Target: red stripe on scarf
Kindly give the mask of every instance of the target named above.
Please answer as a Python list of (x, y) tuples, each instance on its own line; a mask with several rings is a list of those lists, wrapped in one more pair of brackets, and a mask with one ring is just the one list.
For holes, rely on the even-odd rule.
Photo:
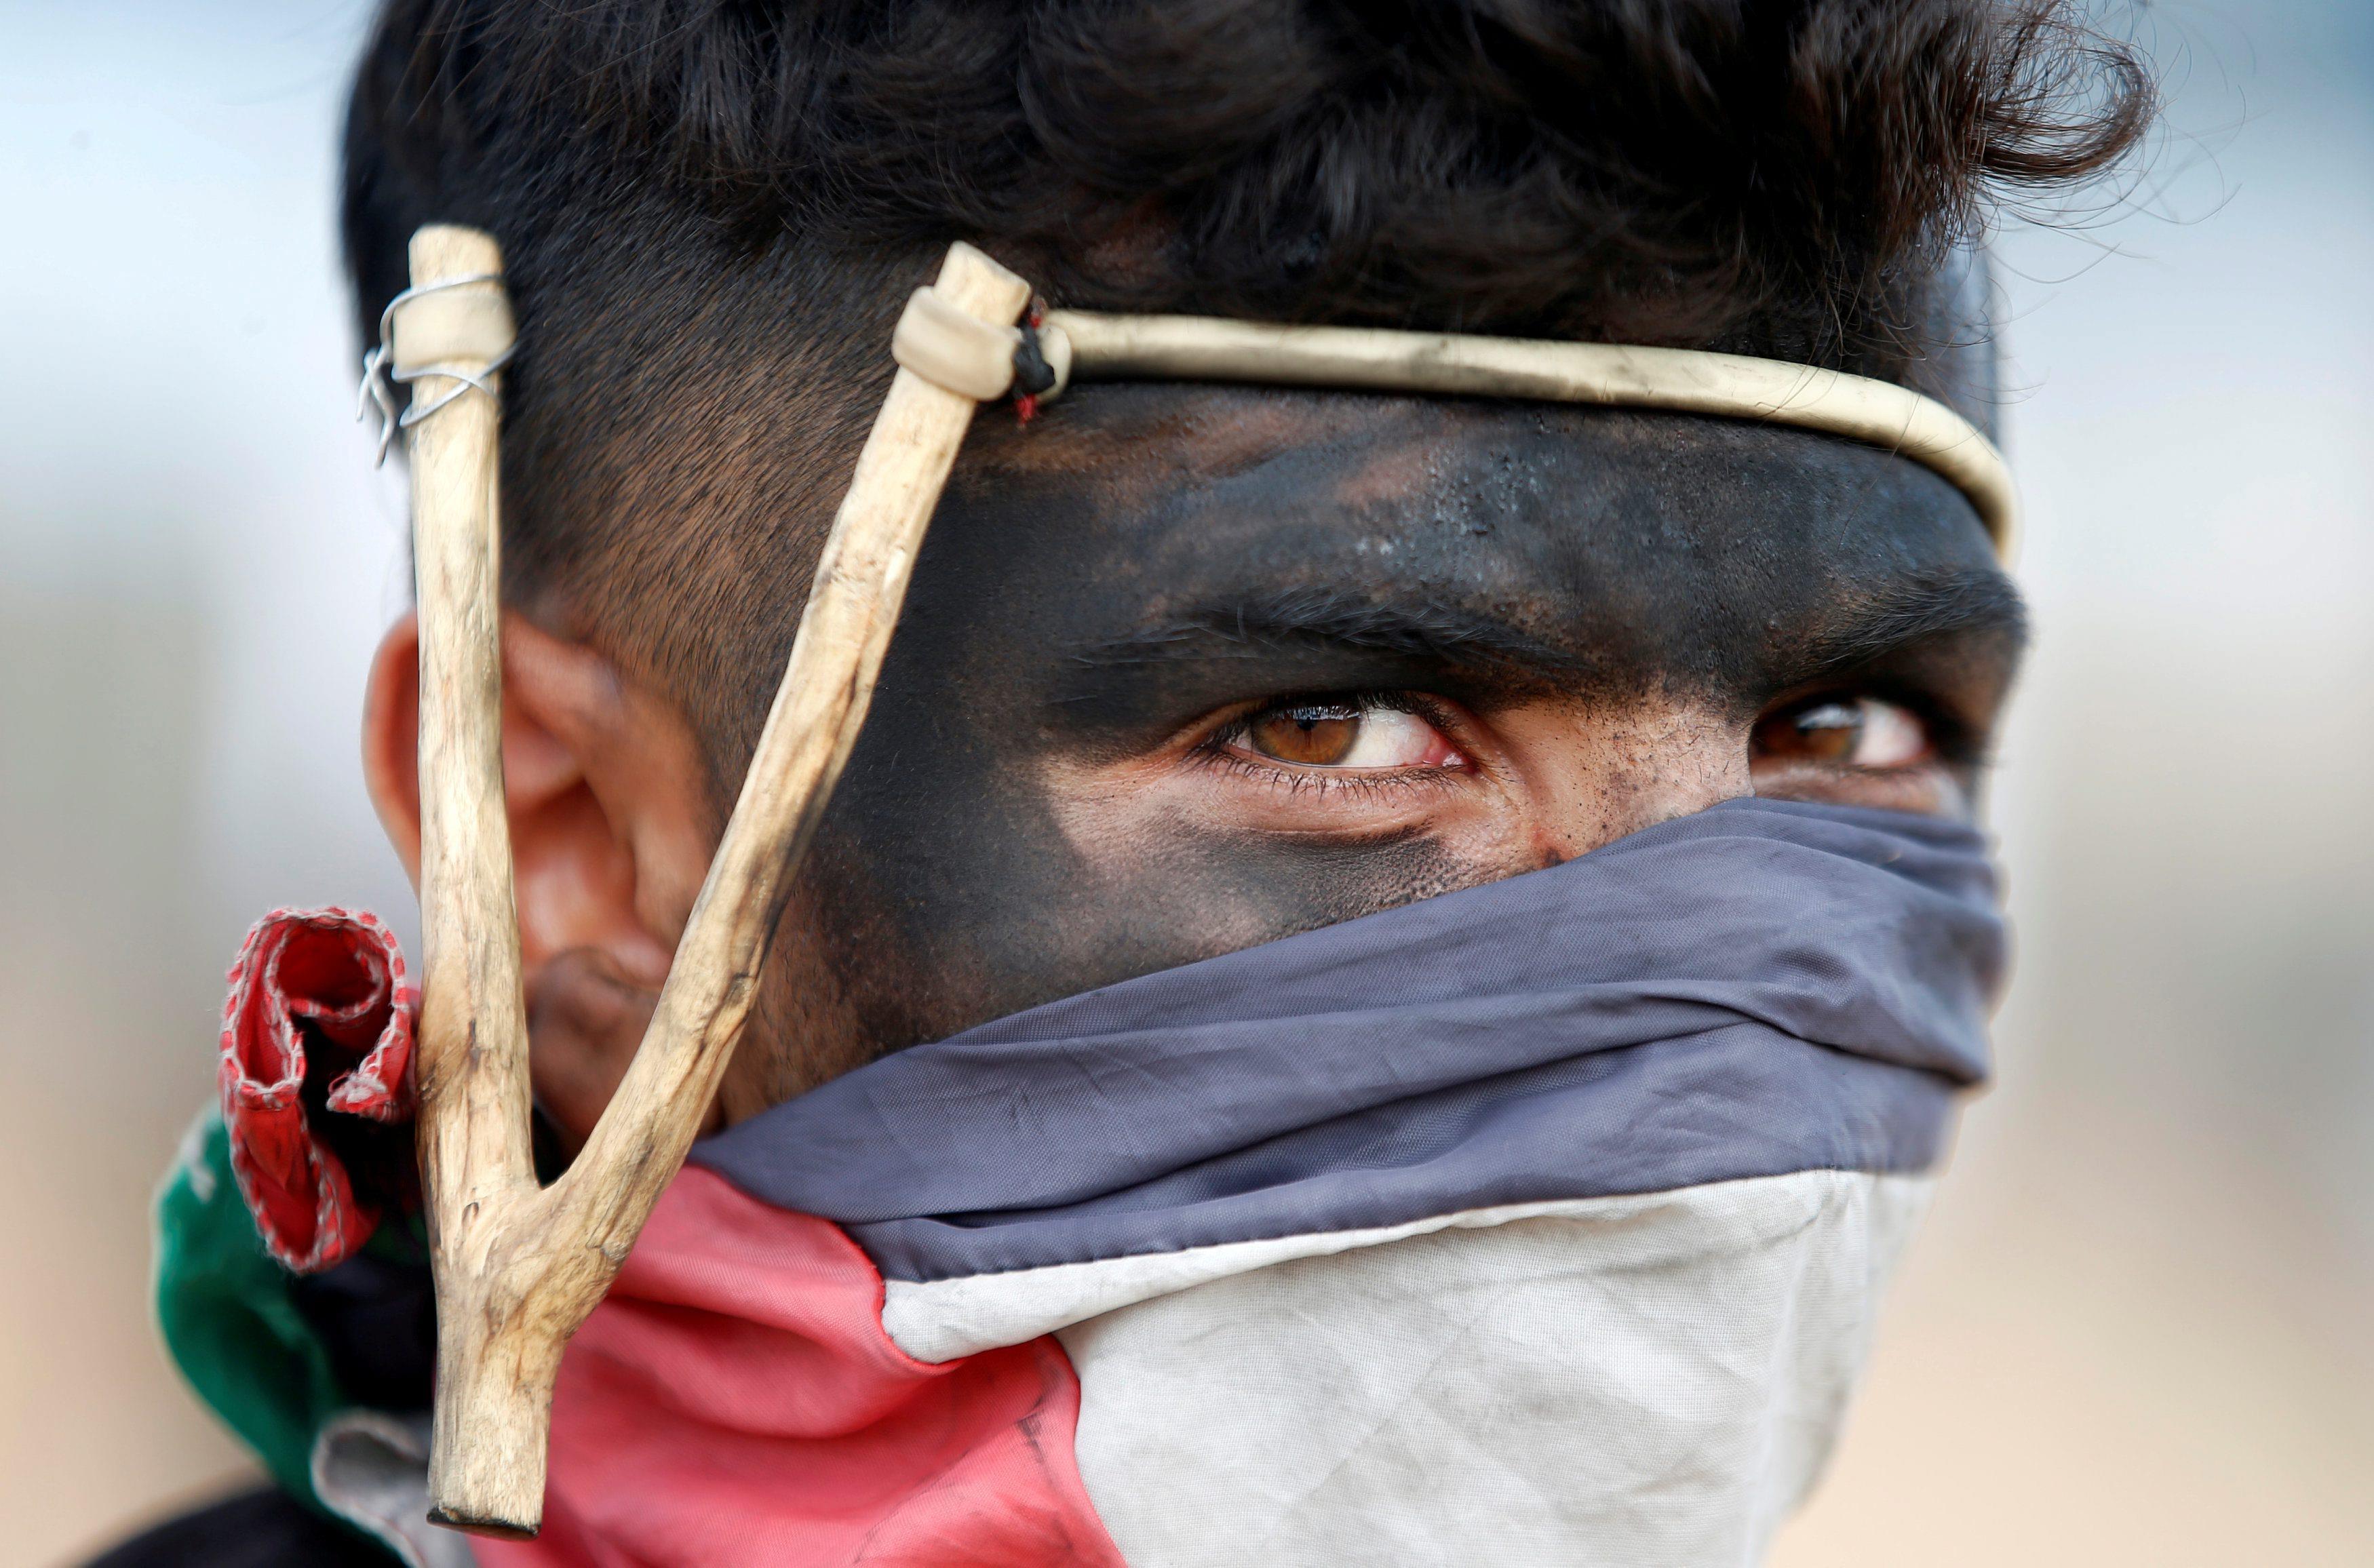
[(544, 1535), (533, 1542), (473, 1541), (482, 1568), (641, 1568), (644, 1565), (792, 1568), (864, 1562), (921, 1568), (1123, 1567), (1081, 1483), (1073, 1450), (1080, 1388), (1067, 1356), (1051, 1337), (935, 1365), (905, 1355), (882, 1328), (883, 1281), (863, 1252), (831, 1223), (760, 1204), (706, 1170), (687, 1167), (664, 1197), (609, 1293), (568, 1347), (555, 1398)]

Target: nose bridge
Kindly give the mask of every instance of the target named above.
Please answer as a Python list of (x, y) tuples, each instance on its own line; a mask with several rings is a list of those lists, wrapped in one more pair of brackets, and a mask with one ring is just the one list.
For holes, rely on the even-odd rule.
[(1567, 860), (1632, 832), (1751, 793), (1746, 722), (1702, 698), (1658, 691), (1616, 701), (1552, 702), (1506, 717), (1501, 725), (1527, 794), (1545, 860)]

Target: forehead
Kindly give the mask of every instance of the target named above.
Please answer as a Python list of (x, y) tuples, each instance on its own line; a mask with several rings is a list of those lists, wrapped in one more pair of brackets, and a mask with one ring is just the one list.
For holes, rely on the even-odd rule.
[(1907, 583), (1997, 571), (1975, 509), (1948, 482), (1910, 461), (1857, 443), (1793, 429), (1684, 415), (1509, 402), (1158, 385), (1080, 388), (1027, 428), (987, 418), (968, 451), (935, 532), (934, 555), (963, 556), (962, 579), (996, 594), (1016, 615), (1051, 590), (1066, 599), (1057, 638), (1165, 623), (1295, 594), (1480, 610), (1582, 664), (1632, 663), (1671, 678), (1723, 651), (1783, 639), (1843, 604), (1886, 596)]

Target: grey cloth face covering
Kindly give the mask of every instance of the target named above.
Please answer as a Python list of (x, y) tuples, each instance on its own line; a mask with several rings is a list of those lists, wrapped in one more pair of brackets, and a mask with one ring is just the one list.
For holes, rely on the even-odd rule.
[(1896, 813), (1746, 799), (1654, 825), (1557, 867), (1433, 898), (1056, 1001), (885, 1058), (698, 1145), (692, 1157), (761, 1200), (841, 1223), (888, 1278), (922, 1281), (1315, 1232), (1359, 1229), (1502, 1204), (1644, 1192), (1807, 1169), (1919, 1172), (1942, 1153), (1957, 1093), (1985, 1076), (1985, 1022), (2004, 968), (2005, 937), (1984, 837), (1966, 825)]

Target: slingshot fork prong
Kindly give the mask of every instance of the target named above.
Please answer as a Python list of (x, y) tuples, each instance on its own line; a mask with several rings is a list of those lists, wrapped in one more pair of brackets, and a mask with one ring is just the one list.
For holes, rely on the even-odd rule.
[[(922, 539), (978, 404), (901, 368), (872, 428), (824, 549), (782, 683), (638, 1056), (570, 1172), (539, 1190), (529, 1161), (526, 1039), (500, 761), (497, 409), (491, 396), (452, 397), (409, 429), (422, 649), (424, 1011), (419, 1052), (421, 1164), (441, 1320), (429, 1517), (458, 1528), (519, 1538), (541, 1525), (551, 1396), (564, 1345), (603, 1295), (695, 1137), (756, 996), (768, 942), (803, 853), (861, 728)], [(455, 320), (462, 347), (488, 350), (488, 306), (464, 298), (474, 289), (500, 299), (500, 254), (486, 235), (440, 226), (413, 239), (414, 300), (394, 320), (398, 372), (410, 367), (405, 312), (443, 299), (423, 328)], [(1002, 330), (1028, 306), (1029, 287), (972, 247), (953, 246), (933, 289), (940, 301)], [(458, 378), (418, 377), (415, 407), (425, 409)], [(497, 280), (421, 294), (440, 281), (482, 275)], [(479, 376), (508, 343), (478, 355)]]

